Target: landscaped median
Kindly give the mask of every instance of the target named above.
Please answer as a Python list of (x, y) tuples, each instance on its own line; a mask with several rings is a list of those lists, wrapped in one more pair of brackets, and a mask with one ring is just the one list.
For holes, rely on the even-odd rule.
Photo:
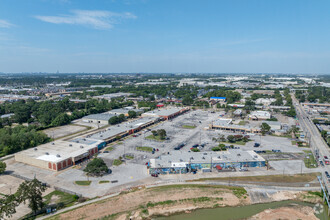
[(143, 147), (136, 147), (136, 150), (141, 151), (148, 152), (152, 152), (153, 150), (153, 148), (151, 147), (141, 146)]
[(89, 186), (91, 183), (91, 181), (75, 181), (76, 186), (77, 185), (84, 186)]

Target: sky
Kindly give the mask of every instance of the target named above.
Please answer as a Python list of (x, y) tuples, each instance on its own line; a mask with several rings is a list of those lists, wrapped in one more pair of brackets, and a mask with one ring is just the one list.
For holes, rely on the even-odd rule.
[(67, 73), (71, 72), (100, 73), (135, 73), (139, 72), (152, 73), (310, 73), (330, 74), (330, 0), (155, 0), (0, 0), (0, 72), (16, 73), (25, 72), (53, 72)]

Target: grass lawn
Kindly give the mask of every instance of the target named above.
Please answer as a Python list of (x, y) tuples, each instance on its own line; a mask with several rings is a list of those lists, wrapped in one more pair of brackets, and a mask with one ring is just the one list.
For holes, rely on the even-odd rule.
[(136, 149), (140, 151), (151, 152), (153, 151), (153, 148), (149, 147), (137, 147)]
[(182, 125), (182, 128), (191, 129), (193, 129), (197, 127), (193, 125), (192, 125)]
[(238, 141), (237, 141), (233, 143), (227, 141), (225, 142), (220, 142), (224, 144), (235, 145), (235, 144), (238, 145), (244, 145), (248, 142)]
[(109, 151), (115, 150), (114, 149), (114, 147), (108, 147), (104, 150)]
[(89, 186), (91, 183), (91, 181), (75, 181), (75, 184), (83, 186)]
[(52, 197), (54, 196), (58, 197), (56, 203), (63, 203), (67, 205), (71, 203), (73, 203), (77, 201), (78, 197), (75, 195), (74, 195), (67, 193), (56, 190), (52, 192), (45, 196), (44, 195), (44, 200), (46, 204), (50, 204), (51, 200)]
[(247, 124), (249, 122), (243, 121), (241, 121), (237, 124), (239, 125), (243, 125), (243, 126)]
[(291, 141), (292, 145), (296, 145), (297, 143), (297, 141)]
[(155, 136), (154, 135), (150, 135), (145, 138), (147, 139), (160, 141), (164, 141), (165, 140), (161, 139), (159, 135)]
[(311, 151), (303, 151), (307, 154), (304, 159), (305, 166), (308, 168), (314, 168), (318, 167), (313, 165), (315, 164), (316, 165), (317, 163), (314, 157), (314, 156)]
[(99, 184), (109, 183), (111, 181), (105, 180), (101, 180), (103, 181), (99, 181)]
[(194, 180), (190, 180), (190, 182), (198, 181), (229, 181), (227, 180), (234, 181), (239, 181), (260, 182), (277, 182), (290, 183), (309, 182), (315, 180), (319, 174), (317, 173), (309, 173), (305, 174), (287, 175), (276, 175), (256, 176), (249, 176), (233, 177), (229, 177), (209, 178), (203, 178)]
[(121, 165), (122, 163), (122, 161), (118, 159), (116, 159), (114, 160), (112, 165), (117, 166)]

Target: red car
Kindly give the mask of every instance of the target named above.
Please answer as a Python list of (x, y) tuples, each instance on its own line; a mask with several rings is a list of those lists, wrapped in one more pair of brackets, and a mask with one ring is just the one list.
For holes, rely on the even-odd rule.
[(158, 177), (158, 174), (151, 174), (152, 177)]

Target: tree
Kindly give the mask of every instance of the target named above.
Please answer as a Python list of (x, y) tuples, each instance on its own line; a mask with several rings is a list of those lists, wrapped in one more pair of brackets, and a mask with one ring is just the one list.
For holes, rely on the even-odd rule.
[(166, 131), (163, 129), (159, 129), (157, 132), (160, 137), (160, 139), (164, 140), (166, 136)]
[(126, 119), (124, 114), (120, 114), (118, 117), (119, 124), (120, 123), (124, 121), (126, 120), (124, 119)]
[(191, 96), (187, 95), (183, 98), (182, 103), (184, 105), (192, 105), (193, 103), (193, 98), (192, 100)]
[(2, 161), (0, 161), (0, 174), (3, 174), (5, 172), (6, 168), (6, 163)]
[(56, 127), (57, 126), (65, 125), (70, 123), (71, 121), (70, 117), (65, 113), (63, 113), (59, 115), (52, 121), (51, 125)]
[(24, 202), (25, 205), (26, 199), (29, 203), (29, 207), (36, 215), (36, 212), (44, 207), (45, 205), (43, 201), (42, 193), (46, 190), (47, 187), (45, 185), (35, 178), (31, 181), (26, 181), (20, 184), (19, 188), (15, 194), (17, 197), (19, 203)]
[(262, 123), (261, 126), (260, 125), (262, 135), (264, 135), (268, 132), (270, 131), (271, 127), (266, 123)]
[(137, 114), (135, 111), (131, 110), (129, 111), (128, 112), (128, 117), (131, 118), (136, 118)]
[(114, 125), (119, 123), (119, 120), (117, 116), (114, 116), (110, 118), (108, 122), (110, 125)]
[(101, 158), (95, 158), (90, 162), (89, 162), (84, 170), (87, 174), (88, 175), (97, 176), (101, 176), (106, 173), (107, 173), (109, 169), (105, 163)]
[(11, 195), (3, 195), (3, 198), (0, 198), (0, 219), (2, 219), (6, 216), (7, 218), (11, 218), (13, 214), (17, 213), (16, 212), (16, 208), (19, 204), (15, 195), (13, 194)]
[(232, 143), (235, 142), (235, 137), (232, 135), (228, 135), (227, 138), (228, 141)]
[(153, 136), (157, 136), (158, 134), (159, 133), (155, 130), (150, 131), (152, 132)]

